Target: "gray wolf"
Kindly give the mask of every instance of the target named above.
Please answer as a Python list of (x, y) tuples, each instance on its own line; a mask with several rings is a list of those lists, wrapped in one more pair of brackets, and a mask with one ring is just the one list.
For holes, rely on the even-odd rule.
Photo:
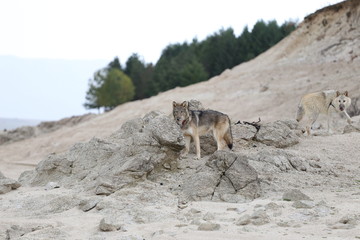
[(194, 141), (196, 149), (196, 155), (197, 159), (200, 159), (200, 136), (204, 135), (209, 132), (212, 131), (212, 132), (217, 144), (217, 150), (221, 150), (225, 148), (225, 142), (231, 150), (233, 145), (233, 140), (231, 130), (231, 125), (229, 117), (225, 114), (216, 111), (210, 110), (189, 110), (189, 103), (185, 101), (181, 103), (176, 103), (174, 100), (173, 105), (173, 115), (176, 122), (180, 127), (184, 135), (186, 146), (185, 150), (182, 154), (182, 156), (187, 155), (189, 151), (191, 139)]
[(348, 96), (348, 91), (341, 93), (339, 91), (331, 90), (326, 91), (311, 93), (307, 94), (302, 97), (300, 102), (298, 106), (296, 119), (299, 123), (302, 119), (304, 121), (307, 135), (310, 135), (310, 131), (311, 127), (317, 119), (320, 113), (327, 114), (327, 129), (330, 133), (329, 112), (330, 110), (334, 110), (337, 112), (344, 113), (347, 119), (347, 122), (351, 125), (352, 121), (346, 110), (351, 104), (351, 100)]

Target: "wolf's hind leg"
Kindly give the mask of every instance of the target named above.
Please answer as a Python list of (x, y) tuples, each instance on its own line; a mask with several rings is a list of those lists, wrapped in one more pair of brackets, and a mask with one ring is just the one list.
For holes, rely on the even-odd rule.
[(201, 158), (200, 151), (201, 151), (200, 146), (200, 139), (198, 134), (197, 134), (193, 137), (196, 149), (196, 158), (199, 159)]
[(313, 113), (309, 115), (307, 120), (306, 121), (306, 125), (305, 123), (306, 128), (307, 136), (310, 136), (311, 134), (311, 128), (313, 124), (314, 124), (317, 119), (319, 115), (319, 113), (317, 112), (315, 113)]
[(220, 132), (215, 130), (214, 129), (213, 134), (214, 138), (217, 144), (217, 150), (222, 150), (223, 148), (222, 138), (223, 138)]

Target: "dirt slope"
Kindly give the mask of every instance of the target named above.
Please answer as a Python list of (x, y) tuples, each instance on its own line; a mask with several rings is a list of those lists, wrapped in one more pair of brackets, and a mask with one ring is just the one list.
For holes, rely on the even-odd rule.
[(9, 177), (17, 178), (22, 171), (32, 168), (49, 153), (67, 151), (74, 143), (87, 141), (94, 137), (104, 137), (115, 131), (127, 120), (142, 116), (152, 110), (160, 110), (166, 113), (170, 113), (172, 100), (179, 101), (194, 99), (200, 100), (206, 107), (218, 110), (228, 114), (234, 122), (240, 120), (254, 121), (261, 117), (262, 121), (294, 118), (297, 104), (302, 94), (312, 91), (332, 89), (348, 90), (352, 96), (359, 96), (360, 54), (360, 2), (356, 0), (351, 0), (320, 10), (313, 14), (308, 16), (291, 35), (269, 50), (255, 59), (226, 71), (208, 81), (181, 88), (177, 88), (160, 94), (152, 98), (128, 103), (120, 106), (110, 112), (98, 116), (90, 120), (72, 127), (64, 127), (56, 131), (22, 141), (0, 146), (0, 170)]
[[(138, 136), (147, 131), (135, 120), (126, 126), (130, 129), (139, 127), (138, 135), (131, 131), (118, 132), (120, 137), (103, 138), (115, 132), (124, 122), (154, 110), (170, 113), (173, 100), (180, 101), (197, 98), (207, 107), (228, 113), (233, 121), (254, 121), (260, 117), (264, 123), (282, 119), (293, 119), (300, 96), (306, 92), (328, 89), (348, 90), (352, 96), (359, 96), (360, 52), (360, 0), (350, 0), (321, 10), (307, 17), (292, 34), (274, 47), (252, 61), (242, 64), (207, 81), (184, 88), (177, 88), (148, 99), (125, 104), (108, 113), (100, 115), (75, 125), (67, 125), (55, 131), (38, 135), (31, 139), (0, 145), (0, 192), (15, 182), (2, 176), (16, 179), (22, 171), (34, 168), (38, 162), (53, 152), (60, 153), (72, 148), (72, 157), (65, 154), (53, 154), (38, 166), (45, 178), (51, 175), (56, 181), (30, 187), (25, 184), (0, 196), (0, 239), (148, 239), (160, 240), (215, 239), (219, 240), (232, 239), (326, 239), (339, 240), (360, 238), (360, 212), (359, 208), (360, 190), (360, 147), (360, 116), (354, 117), (352, 126), (345, 126), (350, 132), (304, 137), (295, 129), (296, 135), (281, 128), (267, 128), (267, 132), (276, 135), (281, 140), (295, 139), (297, 143), (278, 148), (254, 141), (247, 141), (240, 134), (239, 125), (234, 126), (234, 149), (229, 154), (239, 154), (256, 170), (262, 192), (252, 201), (231, 201), (222, 199), (216, 202), (201, 199), (197, 201), (184, 201), (179, 194), (182, 189), (195, 189), (196, 194), (202, 194), (207, 185), (197, 185), (210, 179), (204, 169), (209, 168), (211, 154), (197, 161), (193, 159), (191, 154), (186, 158), (174, 160), (180, 165), (172, 171), (170, 166), (150, 176), (140, 177), (131, 164), (138, 166), (152, 158), (157, 159), (149, 149), (163, 150), (164, 144), (156, 145), (152, 136), (147, 148)], [(86, 188), (76, 188), (77, 184), (92, 184), (113, 188), (112, 182), (102, 178), (101, 171), (113, 171), (115, 180), (127, 180), (114, 165), (137, 177), (136, 181), (108, 195), (98, 195)], [(151, 154), (151, 158), (137, 157), (138, 151), (126, 149), (126, 145), (133, 146), (135, 141), (142, 146), (135, 149), (142, 153)], [(159, 130), (168, 129), (158, 126), (165, 122), (173, 123), (169, 118), (163, 116), (151, 129)], [(222, 172), (232, 184), (231, 177), (243, 178), (245, 172), (229, 175)], [(130, 158), (125, 167), (118, 165), (128, 154)], [(37, 180), (28, 172), (23, 175), (23, 183), (27, 179)], [(225, 191), (226, 179), (215, 186)], [(260, 131), (265, 129), (270, 123), (261, 126)], [(63, 177), (70, 181), (64, 185)], [(101, 138), (88, 142), (93, 137)], [(344, 126), (345, 120), (337, 124)], [(221, 191), (220, 196), (228, 197)], [(70, 178), (77, 174), (78, 178)]]

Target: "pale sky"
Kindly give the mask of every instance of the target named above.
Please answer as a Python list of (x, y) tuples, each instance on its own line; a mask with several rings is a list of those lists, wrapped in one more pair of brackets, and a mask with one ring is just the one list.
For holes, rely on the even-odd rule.
[[(162, 51), (168, 44), (190, 42), (194, 38), (201, 40), (223, 28), (233, 27), (237, 37), (247, 25), (250, 30), (256, 21), (261, 19), (265, 21), (276, 20), (279, 25), (288, 20), (302, 21), (304, 17), (323, 7), (340, 2), (340, 0), (300, 0), (296, 1), (284, 0), (196, 0), (184, 0), (180, 1), (164, 0), (67, 0), (0, 0), (0, 56), (15, 56), (30, 60), (34, 58), (72, 60), (98, 60), (106, 64), (118, 56), (123, 66), (131, 53), (138, 53), (146, 63), (156, 63)], [(34, 110), (32, 114), (23, 114), (23, 108), (15, 104), (11, 106), (12, 112), (5, 112), (5, 99), (0, 96), (0, 117), (26, 118), (37, 119), (56, 119), (85, 113), (86, 111), (82, 106), (87, 88), (87, 81), (97, 69), (89, 69), (85, 79), (72, 79), (62, 80), (61, 84), (82, 96), (71, 103), (77, 106), (77, 110), (68, 111), (54, 101), (53, 107), (58, 113), (46, 115), (46, 111), (38, 112)], [(16, 94), (16, 89), (7, 86), (8, 80), (4, 75), (0, 65), (0, 90)], [(26, 74), (26, 79), (16, 79), (19, 88), (22, 81), (32, 82), (33, 77), (31, 71)], [(84, 86), (78, 90), (72, 88), (74, 81), (80, 81), (76, 84)], [(46, 81), (50, 82), (59, 80), (47, 77)], [(29, 89), (36, 94), (37, 89)], [(53, 100), (49, 94), (47, 101)], [(42, 78), (37, 71), (37, 78)], [(43, 93), (48, 89), (41, 89)]]

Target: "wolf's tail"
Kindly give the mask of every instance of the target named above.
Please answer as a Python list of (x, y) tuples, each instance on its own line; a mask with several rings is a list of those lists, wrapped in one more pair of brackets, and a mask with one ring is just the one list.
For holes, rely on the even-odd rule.
[(299, 104), (296, 116), (296, 119), (298, 122), (302, 120), (303, 117), (305, 112), (303, 107), (304, 106), (300, 105)]
[(229, 118), (228, 122), (229, 120), (229, 126), (224, 136), (224, 139), (229, 148), (232, 149), (233, 145), (233, 140), (231, 128), (231, 123)]

